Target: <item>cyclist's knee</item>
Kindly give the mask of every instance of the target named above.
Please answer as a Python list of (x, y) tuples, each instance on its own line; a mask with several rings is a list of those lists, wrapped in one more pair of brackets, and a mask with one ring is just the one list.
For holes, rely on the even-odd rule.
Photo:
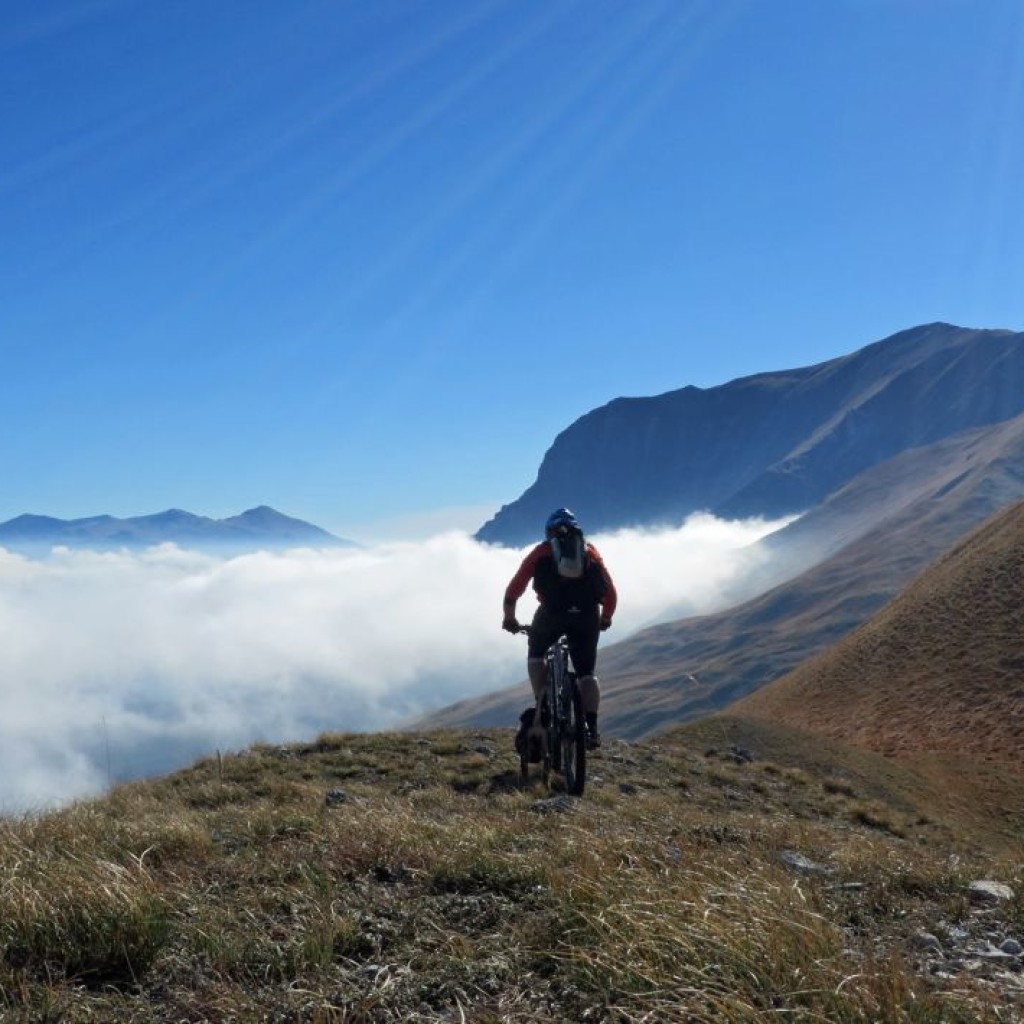
[(600, 698), (600, 685), (597, 677), (591, 674), (580, 677), (578, 681), (584, 713), (595, 713), (599, 710)]

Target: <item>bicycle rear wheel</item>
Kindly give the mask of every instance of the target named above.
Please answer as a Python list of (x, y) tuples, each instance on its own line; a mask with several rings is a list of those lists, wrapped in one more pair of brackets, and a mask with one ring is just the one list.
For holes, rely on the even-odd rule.
[(581, 695), (574, 675), (567, 680), (568, 689), (560, 738), (561, 767), (567, 790), (572, 795), (579, 796), (583, 794), (586, 778), (586, 754), (585, 727)]

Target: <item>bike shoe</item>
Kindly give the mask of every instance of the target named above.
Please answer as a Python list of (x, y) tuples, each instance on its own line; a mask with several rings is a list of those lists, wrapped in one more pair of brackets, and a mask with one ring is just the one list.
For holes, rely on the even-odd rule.
[(602, 743), (600, 733), (595, 731), (588, 731), (586, 737), (586, 746), (588, 750), (594, 750), (601, 747)]

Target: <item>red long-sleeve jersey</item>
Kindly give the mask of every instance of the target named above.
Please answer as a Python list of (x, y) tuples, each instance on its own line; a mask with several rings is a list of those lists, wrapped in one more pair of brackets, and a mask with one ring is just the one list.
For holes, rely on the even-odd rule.
[(514, 606), (532, 580), (540, 602), (546, 605), (557, 603), (562, 590), (572, 591), (572, 600), (579, 600), (582, 592), (602, 607), (602, 618), (611, 619), (617, 607), (617, 593), (614, 583), (601, 555), (594, 545), (587, 543), (588, 564), (583, 577), (579, 580), (560, 579), (554, 566), (554, 558), (550, 543), (544, 540), (535, 546), (526, 556), (506, 588), (504, 599), (506, 607)]

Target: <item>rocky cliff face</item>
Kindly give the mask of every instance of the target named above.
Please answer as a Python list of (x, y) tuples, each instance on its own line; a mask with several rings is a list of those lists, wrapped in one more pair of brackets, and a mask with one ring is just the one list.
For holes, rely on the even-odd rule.
[(690, 387), (649, 398), (618, 399), (582, 417), (558, 436), (542, 462), (536, 482), (479, 530), (479, 540), (517, 545), (534, 539), (548, 511), (563, 504), (574, 508), (592, 533), (631, 525), (676, 523), (695, 510), (710, 510), (725, 516), (777, 516), (808, 511), (853, 477), (909, 449), (931, 444), (970, 428), (1004, 421), (1024, 411), (1024, 334), (1005, 331), (972, 330), (939, 323), (908, 330), (848, 355), (812, 367), (753, 376), (708, 389)]

